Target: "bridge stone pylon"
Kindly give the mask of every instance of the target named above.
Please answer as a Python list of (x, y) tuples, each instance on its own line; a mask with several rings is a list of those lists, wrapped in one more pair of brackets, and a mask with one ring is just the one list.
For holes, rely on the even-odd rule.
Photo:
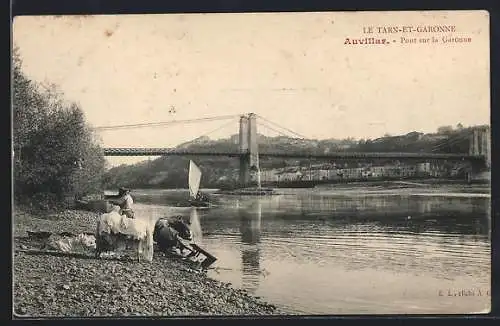
[(252, 113), (247, 115), (243, 115), (240, 117), (239, 132), (239, 149), (241, 154), (240, 159), (240, 163), (239, 180), (240, 186), (244, 187), (255, 186), (260, 187), (260, 173), (258, 149), (257, 130), (256, 115)]
[(470, 140), (469, 151), (469, 155), (479, 156), (483, 156), (486, 167), (489, 168), (491, 167), (491, 142), (490, 127), (481, 127), (479, 128), (474, 128), (472, 131)]

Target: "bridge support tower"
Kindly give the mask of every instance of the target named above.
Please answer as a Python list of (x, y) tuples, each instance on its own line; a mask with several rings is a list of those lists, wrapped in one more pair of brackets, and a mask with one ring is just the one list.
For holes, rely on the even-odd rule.
[(491, 180), (490, 174), (491, 168), (491, 136), (489, 127), (483, 127), (481, 128), (473, 128), (471, 136), (469, 146), (469, 155), (482, 156), (484, 157), (484, 164), (479, 165), (474, 163), (471, 167), (471, 170), (468, 177), (469, 181), (485, 179)]
[(258, 149), (256, 115), (252, 113), (240, 117), (239, 136), (239, 149), (241, 154), (240, 161), (239, 182), (241, 187), (250, 187), (254, 186), (259, 187), (261, 186), (260, 179), (260, 173)]

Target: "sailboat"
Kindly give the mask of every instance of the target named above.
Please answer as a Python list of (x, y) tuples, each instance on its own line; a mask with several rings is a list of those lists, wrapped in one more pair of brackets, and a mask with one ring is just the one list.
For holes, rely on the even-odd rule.
[(208, 199), (202, 195), (199, 189), (200, 187), (201, 177), (202, 173), (198, 166), (190, 159), (189, 166), (189, 174), (188, 178), (189, 190), (189, 202), (191, 206), (200, 207), (206, 207), (210, 206)]

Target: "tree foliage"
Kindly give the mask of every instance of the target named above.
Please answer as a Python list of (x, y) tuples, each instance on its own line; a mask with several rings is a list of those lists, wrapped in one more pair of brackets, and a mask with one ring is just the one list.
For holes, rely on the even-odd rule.
[(80, 196), (100, 190), (102, 186), (102, 175), (104, 171), (105, 162), (102, 150), (93, 140), (91, 131), (86, 122), (82, 109), (75, 103), (67, 103), (55, 85), (43, 85), (29, 79), (22, 71), (22, 60), (16, 47), (13, 54), (13, 139), (14, 161), (14, 192), (16, 201), (29, 202), (52, 199), (54, 204), (61, 203), (64, 198), (69, 195)]

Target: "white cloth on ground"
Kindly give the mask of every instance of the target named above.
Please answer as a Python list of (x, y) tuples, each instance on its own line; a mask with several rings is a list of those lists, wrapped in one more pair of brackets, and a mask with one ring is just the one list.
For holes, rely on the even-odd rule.
[(58, 250), (64, 252), (69, 252), (84, 251), (96, 248), (96, 239), (94, 236), (85, 234), (80, 234), (75, 237), (64, 236), (56, 235), (52, 235), (49, 237), (48, 244), (52, 249)]

